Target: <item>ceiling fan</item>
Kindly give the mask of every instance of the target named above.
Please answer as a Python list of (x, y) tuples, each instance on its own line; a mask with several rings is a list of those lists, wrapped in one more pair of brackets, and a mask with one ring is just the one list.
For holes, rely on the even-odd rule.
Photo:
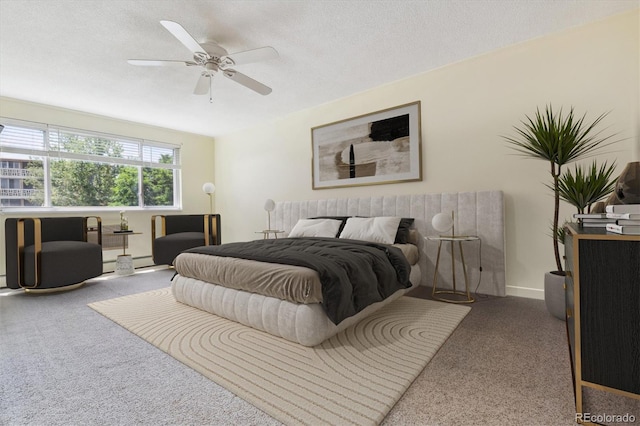
[(199, 43), (178, 23), (171, 21), (164, 20), (160, 23), (175, 37), (193, 53), (193, 61), (166, 60), (152, 60), (134, 59), (128, 60), (129, 64), (140, 66), (201, 66), (203, 70), (194, 90), (194, 94), (199, 95), (208, 94), (212, 103), (211, 86), (214, 75), (219, 71), (226, 77), (262, 95), (267, 95), (272, 92), (271, 88), (231, 68), (231, 66), (278, 58), (278, 53), (274, 48), (269, 46), (230, 54), (222, 47), (214, 42)]

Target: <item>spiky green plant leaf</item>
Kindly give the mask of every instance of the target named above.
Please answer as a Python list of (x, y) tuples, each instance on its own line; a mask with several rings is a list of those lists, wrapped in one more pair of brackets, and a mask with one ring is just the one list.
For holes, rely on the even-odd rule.
[(615, 167), (615, 162), (608, 166), (606, 160), (599, 168), (595, 159), (589, 168), (581, 165), (576, 165), (573, 171), (569, 169), (559, 178), (558, 186), (559, 194), (561, 199), (576, 207), (578, 213), (585, 213), (586, 208), (588, 212), (592, 204), (601, 200), (607, 196), (613, 191), (616, 182), (616, 178), (612, 178)]
[(581, 117), (575, 118), (573, 106), (567, 115), (563, 115), (562, 108), (557, 115), (549, 104), (543, 114), (538, 107), (533, 118), (526, 115), (526, 120), (521, 121), (522, 127), (514, 127), (516, 137), (502, 136), (515, 151), (529, 158), (546, 160), (549, 164), (553, 184), (549, 186), (554, 192), (554, 210), (552, 232), (554, 253), (558, 272), (563, 270), (558, 245), (558, 226), (560, 191), (560, 177), (562, 173), (561, 167), (570, 162), (595, 155), (599, 150), (616, 142), (610, 140), (614, 135), (603, 136), (601, 131), (595, 130), (608, 113), (601, 114), (591, 123), (585, 122), (586, 114)]

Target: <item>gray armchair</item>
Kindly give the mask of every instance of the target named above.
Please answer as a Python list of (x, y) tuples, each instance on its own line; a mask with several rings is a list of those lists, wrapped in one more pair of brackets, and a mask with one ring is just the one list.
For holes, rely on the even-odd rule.
[[(17, 289), (21, 288), (31, 292), (65, 290), (75, 288), (83, 284), (85, 280), (101, 275), (103, 271), (103, 260), (101, 242), (101, 218), (93, 216), (89, 217), (15, 218), (6, 218), (5, 225), (6, 280), (9, 288)], [(93, 219), (96, 223), (94, 230), (98, 232), (98, 244), (87, 242), (88, 221)]]
[[(152, 239), (152, 256), (154, 264), (159, 265), (165, 264), (172, 265), (175, 257), (183, 251), (195, 247), (207, 245), (218, 245), (221, 243), (220, 232), (220, 215), (199, 214), (201, 215), (155, 215), (151, 217)], [(161, 234), (157, 236), (157, 220), (161, 218)]]

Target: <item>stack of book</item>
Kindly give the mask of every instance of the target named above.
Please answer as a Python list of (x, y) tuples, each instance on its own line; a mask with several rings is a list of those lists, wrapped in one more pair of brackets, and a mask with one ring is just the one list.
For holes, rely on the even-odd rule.
[(606, 214), (606, 218), (615, 221), (614, 223), (608, 223), (605, 227), (608, 232), (623, 234), (640, 235), (640, 204), (623, 204), (621, 205), (609, 205), (605, 207)]
[(572, 216), (578, 221), (581, 227), (594, 227), (605, 228), (607, 224), (616, 224), (616, 218), (608, 218), (606, 213), (589, 213), (581, 214), (577, 213)]

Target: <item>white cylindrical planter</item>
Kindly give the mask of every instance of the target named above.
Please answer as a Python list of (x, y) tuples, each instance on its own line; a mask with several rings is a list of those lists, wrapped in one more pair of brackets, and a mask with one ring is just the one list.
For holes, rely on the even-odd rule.
[(132, 256), (128, 254), (123, 255), (118, 255), (116, 261), (116, 266), (115, 271), (117, 275), (130, 275), (134, 273), (134, 268), (133, 263)]
[(544, 292), (545, 302), (548, 312), (555, 317), (561, 320), (566, 320), (565, 313), (566, 308), (565, 299), (565, 287), (564, 289), (565, 276), (549, 272), (545, 273), (544, 286)]

